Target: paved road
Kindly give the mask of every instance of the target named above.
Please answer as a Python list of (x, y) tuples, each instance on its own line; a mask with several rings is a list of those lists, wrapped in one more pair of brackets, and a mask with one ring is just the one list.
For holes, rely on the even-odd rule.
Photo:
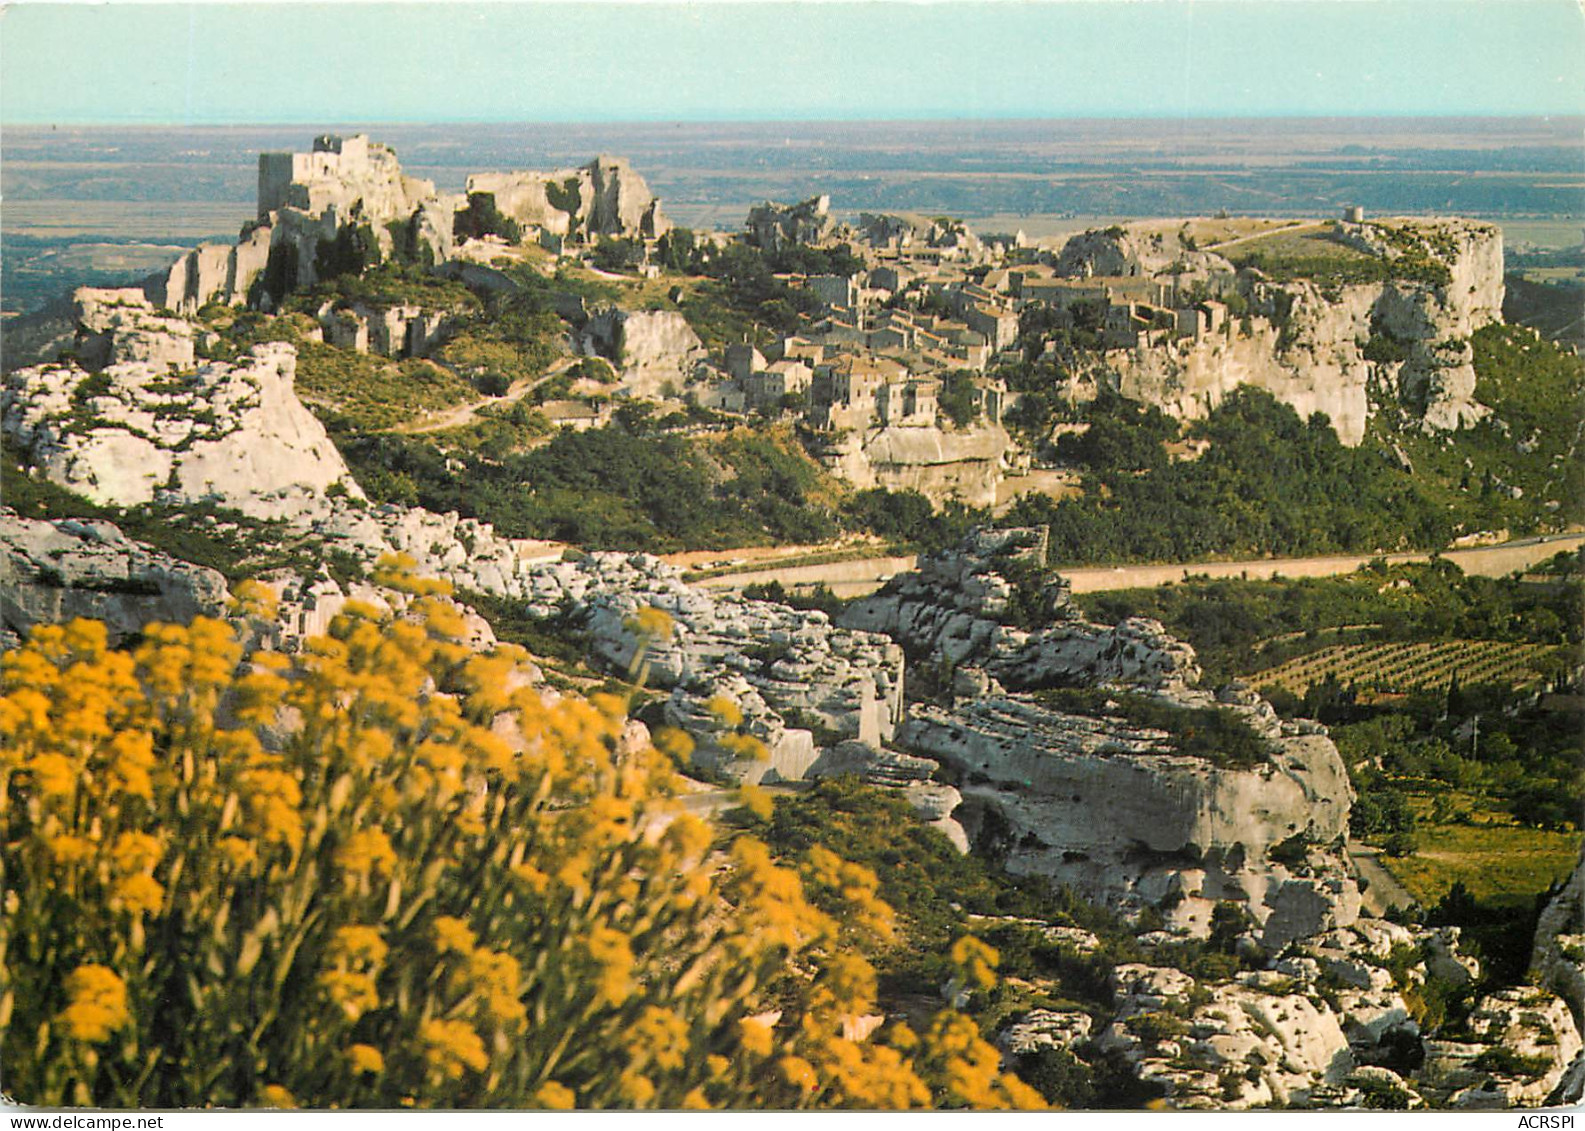
[[(1380, 555), (1343, 555), (1339, 556), (1177, 564), (1058, 569), (1077, 593), (1143, 588), (1180, 582), (1187, 576), (1270, 578), (1324, 577), (1352, 573)], [(787, 586), (829, 585), (840, 597), (862, 596), (877, 589), (893, 575), (913, 569), (916, 560), (908, 555), (781, 569), (768, 568), (714, 577), (700, 583), (709, 588), (740, 589), (750, 584), (776, 580)], [(1492, 546), (1446, 551), (1441, 555), (1470, 575), (1500, 577), (1550, 559), (1556, 553), (1585, 546), (1585, 533), (1568, 533), (1521, 539)], [(1388, 563), (1422, 562), (1430, 559), (1427, 553), (1386, 554)]]
[(1362, 906), (1368, 914), (1380, 917), (1392, 906), (1406, 908), (1415, 902), (1413, 897), (1380, 862), (1378, 848), (1352, 843), (1349, 847), (1349, 854), (1360, 876), (1368, 882), (1368, 889), (1363, 893)]

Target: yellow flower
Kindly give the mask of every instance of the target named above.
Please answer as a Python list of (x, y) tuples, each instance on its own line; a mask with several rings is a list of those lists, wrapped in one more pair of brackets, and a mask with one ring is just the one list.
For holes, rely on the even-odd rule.
[(158, 863), (162, 853), (158, 840), (149, 834), (129, 831), (120, 834), (112, 845), (111, 856), (116, 870), (122, 873), (147, 872)]
[(710, 1103), (702, 1088), (696, 1087), (688, 1092), (683, 1098), (680, 1106), (685, 1110), (710, 1110), (714, 1106)]
[(358, 1074), (377, 1074), (384, 1071), (384, 1059), (380, 1051), (369, 1045), (360, 1043), (351, 1045), (347, 1050), (347, 1056), (354, 1072)]
[(114, 884), (112, 890), (113, 899), (125, 910), (131, 913), (157, 912), (163, 905), (165, 890), (152, 876), (141, 873), (124, 877)]
[(617, 1088), (619, 1096), (633, 1107), (641, 1107), (649, 1103), (653, 1098), (656, 1090), (653, 1082), (646, 1076), (630, 1069), (624, 1071), (618, 1079)]
[(768, 1056), (771, 1052), (773, 1035), (771, 1027), (763, 1021), (753, 1018), (745, 1018), (739, 1021), (739, 1045), (745, 1051), (758, 1056)]
[(995, 968), (999, 963), (999, 954), (995, 948), (972, 936), (965, 935), (959, 938), (951, 947), (950, 958), (965, 984), (988, 990), (996, 984)]
[(349, 1021), (355, 1021), (366, 1012), (379, 1006), (379, 998), (374, 977), (368, 973), (336, 969), (321, 972), (318, 981), (333, 1003), (341, 1007)]
[(57, 863), (66, 865), (78, 863), (92, 856), (97, 848), (96, 842), (87, 838), (64, 834), (46, 838), (46, 846), (52, 857)]
[(751, 814), (762, 820), (769, 820), (774, 812), (774, 800), (770, 794), (756, 785), (746, 784), (739, 788), (738, 799)]
[(109, 1039), (110, 1035), (130, 1023), (131, 1017), (127, 1004), (127, 992), (125, 982), (110, 968), (99, 964), (88, 964), (76, 968), (67, 976), (66, 987), (69, 999), (68, 1007), (56, 1019), (70, 1038), (91, 1043), (100, 1043)]
[(334, 933), (330, 948), (332, 957), (340, 960), (378, 965), (385, 959), (388, 949), (378, 928), (359, 925), (349, 925), (338, 928)]
[(719, 1078), (725, 1075), (730, 1068), (731, 1062), (725, 1057), (718, 1055), (712, 1054), (706, 1057), (707, 1068), (712, 1078)]
[(450, 1079), (459, 1079), (466, 1069), (482, 1071), (487, 1067), (489, 1059), (479, 1036), (466, 1022), (436, 1019), (425, 1022), (420, 1032), (426, 1044), (425, 1056), (427, 1061)]
[(336, 863), (343, 870), (355, 876), (366, 877), (373, 874), (387, 877), (391, 874), (397, 862), (396, 854), (386, 834), (381, 829), (367, 829), (352, 834), (336, 852)]
[(250, 579), (242, 582), (235, 588), (230, 611), (235, 615), (262, 621), (274, 621), (278, 611), (278, 598), (273, 590), (257, 580)]
[(616, 1006), (626, 1000), (632, 991), (631, 976), (634, 960), (629, 940), (625, 935), (609, 927), (599, 926), (591, 930), (585, 944), (588, 955), (598, 967), (596, 982), (597, 1001)]
[(573, 1110), (576, 1106), (576, 1097), (572, 1090), (555, 1081), (548, 1081), (535, 1092), (534, 1100), (539, 1107), (550, 1110), (562, 1111)]
[(727, 727), (735, 727), (741, 724), (743, 717), (741, 709), (737, 703), (727, 696), (718, 694), (710, 699), (706, 704), (706, 710), (712, 715), (723, 725)]
[(486, 1010), (499, 1022), (519, 1021), (526, 1016), (526, 1007), (521, 1000), (521, 968), (517, 960), (508, 953), (480, 949), (473, 952), (469, 960), (469, 975), (474, 986), (483, 996)]
[(27, 764), (27, 768), (32, 772), (35, 784), (44, 796), (67, 796), (73, 791), (78, 777), (78, 768), (68, 757), (53, 753), (45, 753), (34, 756)]
[(155, 765), (152, 735), (143, 732), (123, 731), (111, 738), (109, 746), (111, 756), (110, 777), (112, 786), (127, 794), (152, 801), (153, 793), (151, 771)]
[(695, 749), (694, 739), (685, 732), (673, 727), (659, 727), (653, 732), (652, 741), (657, 750), (678, 762), (686, 763)]
[(690, 814), (680, 814), (666, 827), (662, 841), (684, 860), (698, 858), (708, 849), (714, 834), (707, 823)]
[(276, 1084), (264, 1086), (261, 1095), (260, 1105), (265, 1107), (283, 1109), (295, 1109), (298, 1105), (292, 1093), (284, 1087)]
[(628, 1031), (627, 1049), (634, 1062), (646, 1057), (661, 1069), (679, 1068), (684, 1062), (688, 1048), (688, 1025), (672, 1011), (651, 1005), (646, 1007)]
[(513, 876), (521, 881), (537, 894), (543, 894), (551, 878), (546, 873), (526, 863), (518, 865), (512, 869)]
[(784, 1056), (778, 1060), (777, 1064), (784, 1081), (806, 1092), (813, 1092), (818, 1086), (819, 1082), (812, 1065), (805, 1059), (795, 1056)]
[(253, 844), (238, 836), (228, 836), (220, 839), (215, 846), (231, 867), (241, 868), (257, 861), (257, 850)]
[(737, 759), (748, 761), (764, 761), (769, 759), (769, 750), (763, 741), (753, 735), (729, 733), (719, 737), (718, 742), (721, 747)]
[(476, 934), (460, 919), (449, 916), (440, 916), (435, 919), (434, 923), (437, 945), (441, 952), (455, 952), (467, 956), (474, 950), (476, 943)]

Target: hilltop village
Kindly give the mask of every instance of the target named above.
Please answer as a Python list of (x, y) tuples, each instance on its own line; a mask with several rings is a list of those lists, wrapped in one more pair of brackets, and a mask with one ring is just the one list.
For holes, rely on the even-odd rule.
[[(552, 279), (578, 267), (636, 293), (590, 303), (583, 294), (551, 290), (572, 350), (609, 360), (621, 378), (612, 389), (586, 385), (542, 408), (557, 427), (599, 427), (622, 397), (695, 406), (731, 416), (796, 420), (812, 431), (810, 448), (858, 487), (914, 488), (931, 497), (989, 506), (1006, 474), (1027, 468), (1031, 452), (1009, 439), (1003, 417), (1021, 398), (998, 374), (1008, 360), (1064, 364), (1055, 397), (1080, 404), (1107, 386), (1185, 420), (1203, 416), (1238, 386), (1262, 387), (1304, 415), (1324, 410), (1345, 444), (1357, 444), (1367, 428), (1371, 386), (1390, 389), (1430, 429), (1454, 429), (1479, 419), (1466, 340), (1473, 331), (1501, 319), (1501, 236), (1494, 227), (1461, 220), (1370, 222), (1357, 210), (1334, 222), (1140, 223), (1084, 233), (1053, 251), (1016, 234), (980, 237), (951, 219), (869, 214), (839, 224), (826, 197), (755, 207), (738, 234), (676, 233), (642, 178), (622, 159), (599, 158), (575, 170), (472, 175), (463, 193), (447, 194), (403, 173), (392, 151), (362, 136), (319, 138), (311, 152), (261, 156), (258, 218), (232, 246), (202, 245), (142, 288), (153, 306), (191, 315), (212, 302), (267, 310), (351, 263), (421, 262), (479, 294), (521, 289), (524, 265)], [(396, 358), (438, 357), (463, 313), (458, 303), (370, 298), (323, 300), (313, 311), (315, 336), (332, 345)], [(677, 304), (683, 290), (656, 286), (668, 268), (707, 272), (736, 249), (756, 253), (779, 297), (770, 319), (749, 317), (737, 340), (704, 342)], [(1322, 282), (1294, 277), (1280, 257), (1323, 263)], [(1237, 250), (1277, 249), (1276, 271), (1239, 259)]]
[[(786, 971), (744, 977), (729, 1037), (724, 1006), (689, 1039), (725, 1053), (675, 1062), (635, 1051), (608, 1089), (531, 1094), (535, 1106), (582, 1097), (617, 1106), (705, 1105), (754, 1048), (797, 1050), (773, 1079), (851, 1104), (1497, 1109), (1577, 1100), (1584, 1086), (1585, 872), (1561, 735), (1582, 687), (1566, 562), (1521, 582), (1466, 579), (1447, 563), (1387, 563), (1331, 587), (1232, 582), (1190, 615), (1163, 589), (1086, 604), (1062, 572), (1075, 563), (1327, 549), (1374, 555), (1560, 532), (1579, 519), (1577, 425), (1555, 410), (1580, 390), (1578, 362), (1504, 316), (1501, 233), (1455, 218), (1369, 218), (1358, 210), (1314, 221), (1222, 217), (1127, 222), (1060, 241), (978, 233), (950, 218), (865, 214), (842, 220), (824, 196), (749, 211), (740, 231), (696, 233), (675, 225), (626, 160), (469, 176), (461, 193), (403, 174), (395, 153), (361, 134), (260, 156), (257, 215), (231, 244), (202, 244), (136, 287), (78, 290), (63, 314), (19, 329), (0, 395), (7, 478), (0, 541), (3, 637), (19, 680), (74, 660), (49, 627), (88, 617), (104, 626), (99, 650), (137, 647), (142, 658), (199, 615), (226, 622), (254, 652), (205, 722), (241, 750), (257, 812), (306, 814), (321, 839), (355, 795), (356, 813), (378, 822), (383, 807), (440, 797), (447, 807), (437, 838), (474, 836), (513, 794), (506, 765), (587, 738), (618, 785), (592, 802), (591, 771), (549, 802), (545, 838), (556, 852), (567, 827), (630, 856), (525, 857), (481, 848), (519, 907), (636, 915), (632, 860), (662, 844), (675, 813), (648, 827), (635, 805), (639, 766), (719, 822), (694, 850), (723, 916), (757, 908), (772, 856), (802, 868), (809, 896), (894, 904), (862, 953), (815, 950), (803, 969), (797, 946), (852, 941), (792, 900), (772, 904), (755, 930), (786, 942)], [(436, 673), (400, 668), (409, 691), (397, 694), (348, 666), (363, 718), (400, 720), (392, 732), (421, 752), (409, 775), (382, 792), (282, 768), (296, 735), (333, 745), (294, 704), (263, 714), (250, 696), (289, 668), (301, 687), (339, 667), (388, 657), (382, 632), (434, 658)], [(1522, 830), (1568, 865), (1517, 903), (1483, 904), (1460, 884), (1419, 903), (1359, 837), (1412, 858), (1415, 821)], [(1503, 688), (1460, 691), (1458, 671), (1411, 694), (1317, 677), (1254, 681), (1286, 659), (1489, 632), (1521, 659)], [(699, 585), (690, 557), (809, 543), (812, 558), (909, 550), (908, 564), (859, 598)], [(344, 878), (339, 899), (402, 924), (430, 915), (373, 849), (313, 842)], [(586, 944), (612, 998), (579, 1004), (578, 1025), (600, 1015), (623, 1033), (657, 1022), (681, 997), (601, 1014), (638, 994), (611, 956), (654, 923)], [(873, 1094), (853, 1065), (902, 1063), (915, 1028), (963, 1055), (941, 1081)], [(540, 977), (530, 954), (504, 962), (458, 918), (422, 945), (504, 985)], [(378, 975), (386, 944), (319, 943), (327, 968), (302, 985), (342, 987)], [(479, 1065), (515, 1062), (508, 1025), (492, 1050), (458, 1039), (455, 1077), (500, 1087)], [(1477, 819), (1408, 800), (1407, 783), (1503, 807)], [(522, 1019), (521, 1002), (495, 983), (455, 1017)], [(160, 893), (182, 881), (165, 863), (122, 852)], [(376, 1006), (327, 1011), (371, 1032)], [(377, 759), (379, 742), (349, 743), (348, 763)], [(716, 851), (735, 827), (760, 847)], [(248, 942), (289, 971), (294, 951)], [(50, 677), (47, 693), (68, 706), (71, 679)], [(245, 1079), (238, 1104), (277, 1095)], [(298, 877), (310, 850), (279, 846)], [(532, 741), (523, 719), (558, 720)]]

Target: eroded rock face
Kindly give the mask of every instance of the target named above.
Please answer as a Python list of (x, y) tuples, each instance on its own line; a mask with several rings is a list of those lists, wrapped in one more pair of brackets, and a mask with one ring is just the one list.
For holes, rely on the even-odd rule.
[(586, 350), (611, 359), (620, 371), (621, 387), (634, 397), (658, 398), (669, 388), (673, 395), (683, 387), (707, 353), (701, 340), (680, 313), (663, 311), (631, 312), (609, 307), (594, 312), (584, 325), (581, 336)]
[(222, 616), (230, 598), (224, 578), (216, 571), (176, 559), (130, 539), (111, 522), (67, 520), (43, 521), (21, 518), (9, 510), (0, 510), (0, 646), (12, 647), (36, 625), (63, 623), (79, 617), (104, 621), (113, 644), (135, 635), (153, 621), (184, 623), (199, 615)]
[(992, 506), (997, 500), (997, 489), (1012, 442), (1001, 425), (981, 422), (959, 431), (935, 427), (885, 427), (866, 433), (853, 433), (833, 439), (821, 454), (821, 462), (855, 488), (883, 487), (893, 491), (914, 490), (939, 503), (953, 498), (972, 506)]
[[(237, 365), (209, 361), (189, 370), (145, 360), (116, 362), (93, 374), (73, 363), (21, 369), (6, 375), (0, 393), (0, 427), (7, 443), (50, 481), (102, 504), (129, 506), (155, 502), (183, 505), (213, 503), (264, 518), (281, 517), (282, 495), (321, 493), (337, 483), (350, 495), (362, 497), (320, 422), (299, 402), (293, 389), (297, 352), (286, 343), (256, 345)], [(145, 341), (151, 332), (139, 326), (130, 333)]]
[[(1107, 352), (1105, 361), (1123, 395), (1152, 404), (1181, 419), (1202, 418), (1239, 385), (1261, 387), (1305, 417), (1325, 412), (1343, 444), (1359, 444), (1372, 411), (1372, 396), (1396, 401), (1426, 430), (1445, 431), (1470, 426), (1489, 413), (1477, 399), (1469, 336), (1482, 326), (1501, 320), (1503, 277), (1501, 233), (1495, 225), (1460, 219), (1395, 220), (1387, 224), (1344, 225), (1339, 238), (1391, 264), (1412, 253), (1445, 268), (1447, 283), (1408, 276), (1370, 284), (1325, 286), (1304, 280), (1276, 284), (1245, 272), (1236, 285), (1249, 301), (1250, 315), (1198, 338)], [(1175, 235), (1126, 227), (1076, 236), (1064, 248), (1058, 269), (1073, 276), (1158, 276), (1169, 283), (1203, 277), (1221, 289), (1232, 289), (1230, 265), (1216, 255), (1185, 250)], [(1367, 360), (1364, 347), (1374, 338), (1393, 342), (1400, 360)]]
[(1074, 235), (1062, 247), (1057, 264), (1058, 273), (1070, 277), (1149, 277), (1175, 266), (1185, 267), (1189, 272), (1218, 273), (1230, 278), (1234, 272), (1232, 265), (1220, 256), (1192, 248), (1186, 244), (1179, 232), (1152, 224), (1118, 226), (1102, 230), (1091, 230)]
[(1015, 874), (1044, 876), (1125, 909), (1169, 904), (1171, 922), (1204, 933), (1216, 902), (1234, 899), (1270, 925), (1272, 948), (1358, 916), (1358, 892), (1338, 863), (1322, 851), (1290, 866), (1275, 864), (1266, 856), (1277, 844), (1299, 835), (1326, 846), (1344, 836), (1350, 793), (1336, 748), (1321, 736), (1271, 735), (1276, 752), (1268, 763), (1249, 769), (1222, 768), (1200, 758), (1173, 755), (1165, 733), (1134, 727), (1115, 719), (1084, 717), (1047, 709), (1028, 696), (1008, 695), (959, 701), (952, 708), (916, 707), (897, 735), (900, 746), (943, 762), (961, 774), (965, 811), (958, 816), (975, 832), (989, 830), (987, 812), (1004, 825), (1005, 867)]
[(1585, 1022), (1585, 852), (1564, 887), (1548, 902), (1539, 919), (1530, 966), (1536, 973), (1538, 983), (1556, 992), (1569, 1004), (1577, 1024)]
[[(1107, 626), (1088, 623), (1072, 607), (1060, 578), (1031, 581), (1044, 556), (1043, 531), (978, 531), (957, 548), (921, 559), (918, 570), (846, 610), (842, 624), (892, 636), (918, 661), (954, 669), (950, 704), (916, 705), (897, 733), (898, 746), (951, 767), (965, 804), (956, 816), (972, 834), (992, 839), (1013, 873), (1044, 876), (1125, 910), (1158, 907), (1177, 926), (1203, 935), (1217, 902), (1237, 901), (1264, 927), (1263, 943), (1273, 952), (1291, 941), (1354, 922), (1359, 913), (1359, 892), (1336, 848), (1345, 838), (1352, 793), (1338, 751), (1317, 724), (1282, 721), (1258, 695), (1235, 685), (1216, 695), (1197, 687), (1200, 673), (1191, 649), (1148, 619)], [(1237, 718), (1261, 753), (1229, 762), (1177, 753), (1173, 734), (1129, 721), (1127, 711), (1100, 695), (1086, 712), (1040, 695), (1039, 688), (1110, 688), (1160, 706), (1169, 720), (1197, 710)], [(1007, 623), (1016, 614), (1044, 625), (1028, 630)]]
[(1116, 1016), (1095, 1040), (1100, 1048), (1118, 1054), (1140, 1080), (1160, 1086), (1172, 1107), (1191, 1110), (1240, 1110), (1277, 1104), (1306, 1106), (1321, 1086), (1342, 1084), (1355, 1064), (1337, 1018), (1324, 1003), (1318, 1005), (1279, 975), (1255, 970), (1230, 983), (1200, 986), (1188, 975), (1170, 968), (1130, 964), (1117, 966), (1114, 977), (1118, 1006)]
[(1581, 1053), (1583, 1044), (1570, 1012), (1561, 999), (1544, 990), (1519, 986), (1482, 997), (1470, 1015), (1468, 1025), (1476, 1041), (1434, 1040), (1426, 1041), (1426, 1058), (1420, 1074), (1420, 1091), (1439, 1105), (1468, 1109), (1495, 1109), (1536, 1106), (1547, 1101)]
[[(1274, 1107), (1327, 1110), (1522, 1107), (1561, 1102), (1580, 1061), (1580, 1042), (1562, 1002), (1548, 993), (1528, 987), (1486, 995), (1470, 1015), (1471, 1040), (1424, 1040), (1403, 995), (1424, 987), (1437, 942), (1435, 931), (1366, 919), (1289, 945), (1280, 956), (1262, 960), (1245, 946), (1252, 935), (1235, 940), (1246, 969), (1224, 975), (1192, 976), (1180, 969), (1183, 937), (1160, 931), (1137, 936), (1146, 960), (1117, 965), (1112, 973), (1114, 1003), (1098, 1016), (1037, 1009), (1011, 1019), (998, 1035), (998, 1044), (1016, 1056), (1064, 1048), (1093, 1064), (1104, 1055), (1156, 1090), (1165, 1107), (1194, 1110), (1238, 1110)], [(1049, 942), (1063, 944), (1051, 932), (1075, 929), (1045, 927)], [(1442, 939), (1456, 955), (1457, 940)]]
[(643, 178), (622, 158), (602, 156), (581, 167), (545, 172), (530, 171), (474, 174), (467, 179), (467, 194), (484, 193), (493, 197), (498, 211), (519, 223), (561, 236), (591, 241), (600, 237), (656, 239), (672, 227)]
[(766, 202), (751, 208), (746, 221), (746, 239), (753, 246), (772, 251), (799, 244), (818, 244), (830, 235), (834, 225), (830, 212), (830, 197), (818, 196), (793, 205)]

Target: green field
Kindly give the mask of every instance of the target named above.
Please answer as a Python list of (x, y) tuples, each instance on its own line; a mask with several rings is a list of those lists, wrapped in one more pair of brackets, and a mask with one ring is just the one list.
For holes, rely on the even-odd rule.
[(1379, 859), (1424, 907), (1432, 907), (1459, 881), (1479, 901), (1528, 908), (1535, 897), (1569, 875), (1579, 859), (1582, 833), (1551, 831), (1517, 825), (1505, 814), (1485, 809), (1479, 798), (1438, 787), (1436, 795), (1449, 797), (1454, 810), (1468, 807), (1474, 823), (1434, 822), (1426, 818), (1434, 801), (1430, 795), (1418, 795), (1411, 802), (1421, 817), (1418, 850), (1399, 859), (1384, 856)]
[(1432, 642), (1390, 642), (1337, 645), (1295, 658), (1249, 677), (1259, 687), (1277, 686), (1302, 697), (1312, 685), (1332, 679), (1340, 684), (1390, 693), (1447, 688), (1455, 676), (1463, 685), (1498, 684), (1519, 690), (1543, 678), (1550, 658), (1558, 652), (1554, 646), (1521, 642), (1458, 639)]

